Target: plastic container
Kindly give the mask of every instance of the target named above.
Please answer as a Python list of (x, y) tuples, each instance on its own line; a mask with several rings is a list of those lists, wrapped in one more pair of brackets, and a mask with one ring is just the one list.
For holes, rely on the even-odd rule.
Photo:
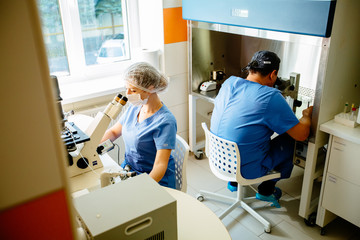
[(355, 128), (358, 124), (360, 120), (359, 119), (359, 115), (357, 118), (357, 123), (356, 121), (356, 117), (352, 118), (351, 117), (351, 113), (339, 113), (341, 114), (337, 114), (334, 119), (335, 122), (342, 124), (349, 127)]

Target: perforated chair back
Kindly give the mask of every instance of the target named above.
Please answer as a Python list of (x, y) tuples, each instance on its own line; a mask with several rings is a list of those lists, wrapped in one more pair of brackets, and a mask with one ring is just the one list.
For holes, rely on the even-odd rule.
[(272, 179), (276, 177), (280, 177), (280, 173), (276, 173), (277, 175), (272, 174), (263, 176), (259, 178), (253, 179), (247, 179), (242, 176), (241, 171), (241, 162), (240, 153), (237, 145), (235, 142), (224, 139), (217, 136), (208, 130), (206, 123), (202, 123), (202, 127), (204, 130), (206, 137), (205, 151), (208, 158), (210, 167), (214, 175), (221, 179), (234, 182), (237, 181), (241, 185), (249, 185)]
[(175, 167), (176, 185), (176, 189), (181, 190), (181, 191), (186, 193), (187, 189), (186, 166), (189, 154), (189, 150), (190, 150), (189, 146), (183, 138), (182, 138), (178, 135), (176, 135), (176, 146), (174, 150), (172, 150), (172, 156), (174, 157), (175, 161)]
[[(220, 179), (231, 182), (237, 182), (237, 194), (236, 198), (231, 197), (217, 193), (201, 190), (197, 197), (198, 201), (204, 201), (205, 196), (218, 201), (226, 201), (230, 203), (230, 206), (221, 213), (218, 217), (222, 219), (231, 212), (231, 211), (240, 206), (264, 225), (264, 230), (269, 233), (271, 230), (271, 223), (264, 218), (247, 204), (248, 201), (253, 201), (257, 197), (245, 197), (243, 187), (273, 179), (280, 178), (280, 173), (277, 172), (268, 174), (264, 176), (254, 179), (245, 179), (241, 174), (241, 162), (239, 150), (237, 145), (235, 142), (224, 139), (215, 135), (208, 130), (206, 123), (202, 123), (202, 127), (205, 133), (206, 142), (205, 145), (205, 152), (209, 160), (210, 169), (214, 175)], [(278, 200), (273, 201), (274, 206), (280, 207)], [(256, 191), (251, 185), (250, 187), (256, 192)]]

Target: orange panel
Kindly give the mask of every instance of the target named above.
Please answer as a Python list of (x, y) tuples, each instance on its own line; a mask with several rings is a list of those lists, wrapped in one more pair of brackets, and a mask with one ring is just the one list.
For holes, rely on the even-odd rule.
[(61, 190), (56, 192), (15, 207), (4, 211), (0, 213), (0, 239), (14, 240), (23, 239), (55, 239), (64, 240), (73, 239), (69, 212), (69, 208), (66, 201), (66, 196), (64, 190)]
[(187, 22), (182, 17), (182, 7), (178, 7), (176, 8), (167, 8), (163, 9), (164, 21), (164, 43), (166, 44), (180, 42), (187, 41)]

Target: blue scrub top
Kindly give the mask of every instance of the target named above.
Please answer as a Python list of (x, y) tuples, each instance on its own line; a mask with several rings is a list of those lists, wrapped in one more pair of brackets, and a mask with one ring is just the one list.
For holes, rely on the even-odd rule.
[(279, 90), (237, 77), (232, 76), (224, 82), (215, 100), (215, 105), (211, 120), (211, 126), (210, 130), (216, 135), (225, 139), (233, 141), (237, 143), (240, 151), (242, 175), (246, 178), (251, 179), (265, 175), (270, 170), (272, 170), (274, 162), (269, 154), (270, 148), (270, 138), (276, 131), (279, 135), (284, 133), (299, 123), (299, 121), (282, 95)]
[[(157, 150), (162, 149), (175, 149), (177, 126), (176, 119), (166, 106), (164, 104), (155, 114), (139, 123), (137, 117), (142, 106), (136, 106), (130, 105), (126, 111), (121, 117), (119, 121), (122, 125), (122, 134), (125, 145), (125, 160), (122, 164), (122, 168), (127, 164), (129, 164), (132, 170), (137, 172), (138, 174), (145, 173), (150, 173), (153, 167)], [(159, 183), (164, 186), (175, 188), (175, 165), (173, 156), (170, 156), (167, 170), (163, 178)]]

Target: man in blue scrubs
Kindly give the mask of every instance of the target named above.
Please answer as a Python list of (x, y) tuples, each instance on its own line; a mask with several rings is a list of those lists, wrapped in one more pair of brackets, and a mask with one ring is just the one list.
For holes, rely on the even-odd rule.
[(130, 165), (131, 171), (135, 171), (139, 174), (146, 173), (161, 185), (168, 187), (175, 188), (175, 164), (173, 156), (171, 156), (171, 150), (175, 149), (177, 126), (176, 119), (166, 106), (162, 102), (157, 94), (167, 88), (168, 84), (167, 78), (160, 73), (153, 67), (146, 63), (136, 63), (129, 67), (126, 72), (124, 78), (126, 82), (127, 96), (130, 105), (119, 121), (113, 127), (106, 131), (102, 141), (109, 139), (113, 141), (121, 135), (125, 143), (125, 159), (121, 166)]
[[(275, 170), (281, 173), (281, 179), (290, 177), (293, 166), (292, 162), (295, 144), (295, 140), (304, 141), (309, 135), (311, 122), (312, 106), (304, 110), (302, 118), (298, 120), (290, 107), (279, 91), (273, 87), (277, 77), (280, 63), (280, 59), (275, 53), (267, 51), (260, 51), (255, 54), (246, 68), (249, 72), (246, 79), (232, 76), (224, 82), (215, 100), (215, 105), (211, 120), (211, 132), (222, 138), (236, 142), (239, 148), (241, 160), (241, 172), (244, 178), (253, 179), (266, 175), (270, 170)], [(258, 188), (259, 192), (257, 198), (270, 201), (278, 200), (281, 196), (281, 190), (274, 186), (279, 179), (262, 182)], [(280, 135), (272, 140), (270, 139), (274, 132)], [(229, 189), (233, 186), (230, 184)]]

